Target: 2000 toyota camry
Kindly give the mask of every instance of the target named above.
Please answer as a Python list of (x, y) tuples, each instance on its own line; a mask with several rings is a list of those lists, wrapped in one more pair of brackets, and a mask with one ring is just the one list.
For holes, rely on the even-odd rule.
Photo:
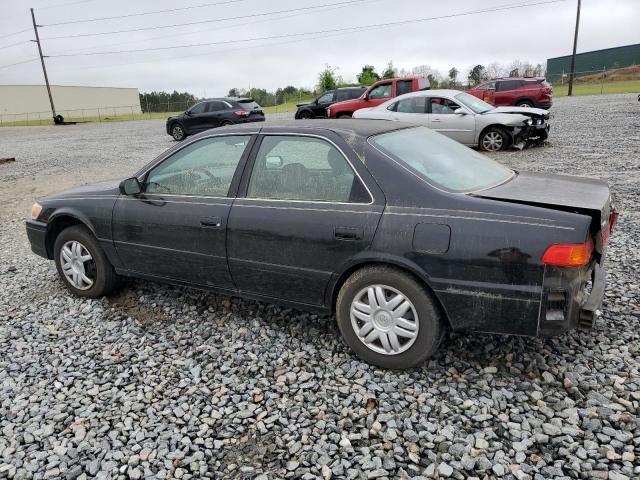
[(85, 186), (40, 200), (33, 208), (26, 230), (34, 252), (55, 261), (60, 276), (70, 291), (81, 296), (100, 297), (116, 287), (120, 276), (142, 277), (334, 312), (345, 340), (361, 359), (383, 367), (404, 368), (419, 364), (436, 350), (446, 329), (538, 336), (591, 326), (604, 294), (603, 256), (617, 214), (611, 204), (608, 186), (598, 180), (513, 171), (427, 128), (391, 122), (356, 120), (325, 121), (310, 124), (290, 123), (238, 126), (203, 133), (173, 147), (125, 181)]

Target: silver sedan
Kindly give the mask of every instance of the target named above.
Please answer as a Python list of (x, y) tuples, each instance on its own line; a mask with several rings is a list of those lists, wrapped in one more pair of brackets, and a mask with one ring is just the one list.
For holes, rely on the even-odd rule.
[(497, 151), (512, 147), (522, 149), (529, 141), (542, 142), (549, 136), (549, 112), (541, 109), (517, 107), (495, 107), (469, 94), (456, 90), (429, 90), (410, 93), (396, 97), (375, 107), (357, 110), (352, 116), (356, 118), (392, 120), (422, 125), (439, 132), (465, 145), (479, 148), (486, 151)]

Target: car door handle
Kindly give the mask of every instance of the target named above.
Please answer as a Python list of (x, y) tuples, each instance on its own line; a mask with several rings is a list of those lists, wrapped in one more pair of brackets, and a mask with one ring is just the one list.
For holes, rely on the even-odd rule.
[(438, 123), (442, 121), (438, 118), (434, 118), (433, 117), (432, 122), (438, 122)]
[(222, 224), (221, 218), (219, 217), (202, 217), (200, 221), (200, 225), (205, 228), (221, 228)]
[(341, 240), (358, 240), (362, 239), (363, 235), (362, 229), (358, 228), (341, 227), (337, 227), (334, 231), (334, 238)]

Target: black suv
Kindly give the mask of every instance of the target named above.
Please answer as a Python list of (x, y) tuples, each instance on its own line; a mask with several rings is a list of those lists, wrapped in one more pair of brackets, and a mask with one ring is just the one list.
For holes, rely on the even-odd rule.
[(264, 121), (265, 117), (261, 108), (252, 98), (214, 98), (204, 100), (190, 108), (182, 114), (169, 117), (166, 123), (166, 131), (177, 141), (181, 141), (186, 137), (215, 127), (259, 121)]
[(297, 104), (298, 108), (295, 115), (295, 119), (306, 119), (322, 117), (327, 117), (326, 108), (334, 103), (358, 98), (365, 92), (366, 88), (364, 87), (345, 87), (327, 91), (310, 103)]

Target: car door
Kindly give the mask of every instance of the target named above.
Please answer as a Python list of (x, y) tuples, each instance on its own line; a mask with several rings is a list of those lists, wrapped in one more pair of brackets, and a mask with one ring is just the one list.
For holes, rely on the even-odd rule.
[(326, 117), (326, 108), (331, 105), (334, 101), (335, 91), (331, 90), (333, 91), (328, 91), (324, 93), (318, 98), (316, 103), (312, 105), (311, 109), (313, 110), (314, 116), (321, 117)]
[(393, 97), (393, 83), (390, 79), (390, 81), (378, 84), (370, 90), (366, 98), (366, 104), (362, 107), (364, 108), (376, 106), (384, 102)]
[(387, 107), (390, 114), (389, 117), (393, 120), (422, 125), (429, 127), (429, 118), (427, 114), (427, 97), (423, 96), (415, 96), (401, 99)]
[(207, 107), (207, 102), (201, 102), (188, 109), (184, 118), (184, 125), (188, 134), (192, 135), (207, 129), (209, 120), (208, 119), (206, 111)]
[(187, 144), (156, 164), (141, 177), (142, 193), (134, 196), (120, 196), (114, 207), (112, 227), (115, 247), (124, 268), (131, 272), (166, 279), (228, 289), (234, 288), (227, 265), (226, 250), (226, 227), (230, 210), (250, 144), (254, 138), (249, 134), (212, 135)]
[(521, 87), (522, 82), (519, 80), (504, 80), (496, 82), (494, 96), (494, 101), (491, 103), (497, 106), (509, 106), (515, 104), (515, 90)]
[(221, 101), (208, 101), (206, 107), (206, 125), (205, 130), (212, 128), (219, 127), (226, 118), (226, 116), (231, 109), (231, 105), (225, 102)]
[[(475, 118), (474, 114), (451, 99), (441, 96), (431, 96), (428, 102), (428, 112), (430, 128), (439, 132), (458, 142), (468, 145), (474, 144), (475, 136)], [(454, 112), (460, 108), (468, 114), (457, 114)]]
[[(325, 305), (325, 290), (331, 277), (344, 269), (351, 259), (369, 248), (384, 207), (384, 197), (366, 169), (345, 142), (335, 134), (329, 133), (324, 137), (308, 134), (273, 134), (262, 135), (259, 144), (254, 147), (253, 165), (248, 164), (239, 195), (231, 210), (228, 227), (228, 258), (232, 277), (239, 290), (256, 295), (316, 306)], [(244, 189), (245, 198), (239, 198)]]

